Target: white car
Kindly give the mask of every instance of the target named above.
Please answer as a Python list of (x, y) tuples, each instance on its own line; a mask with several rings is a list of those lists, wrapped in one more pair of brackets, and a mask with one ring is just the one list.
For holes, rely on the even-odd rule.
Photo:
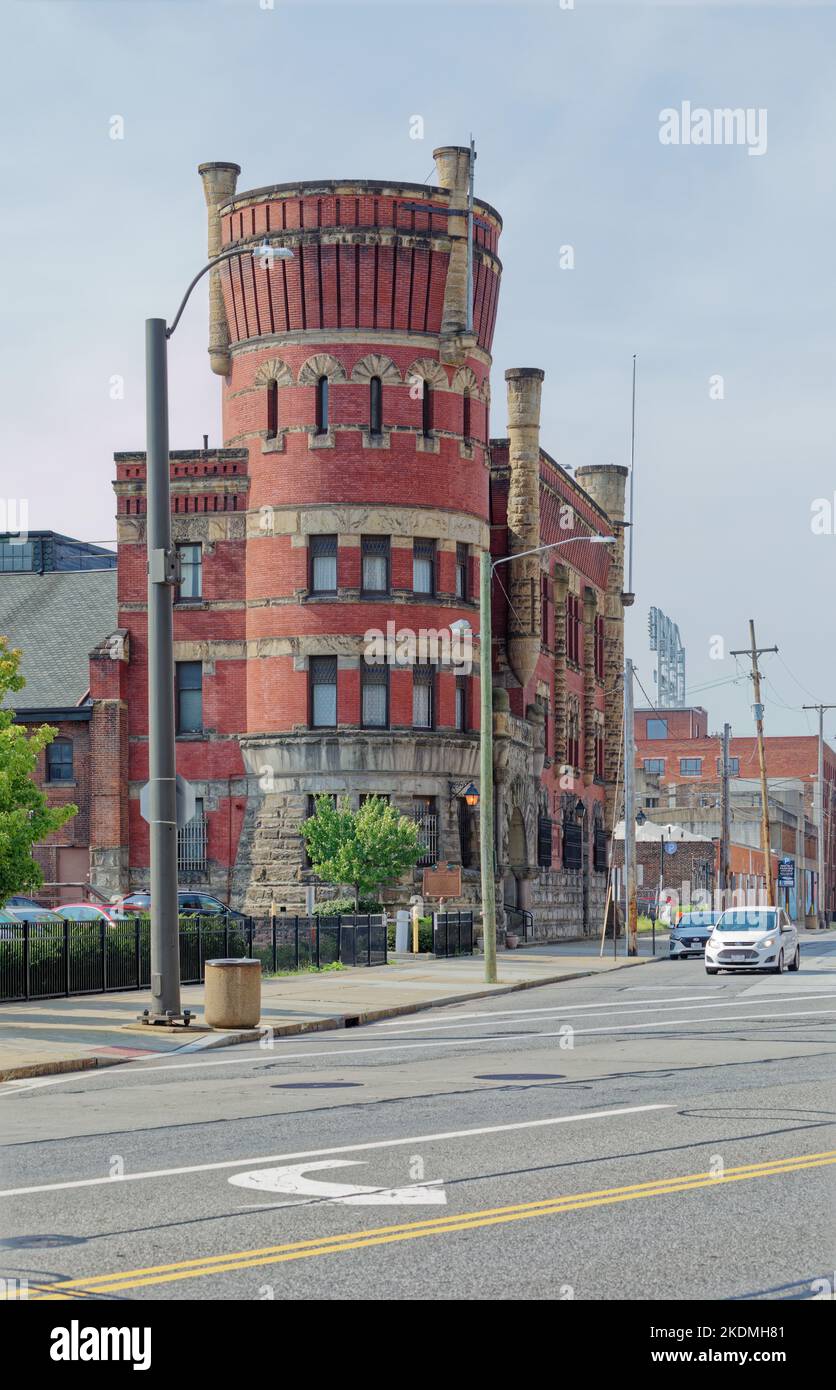
[(768, 973), (782, 974), (785, 970), (798, 971), (800, 964), (800, 947), (797, 929), (781, 907), (750, 907), (730, 909), (721, 914), (706, 945), (705, 954), (706, 974), (715, 975), (720, 970), (759, 970)]

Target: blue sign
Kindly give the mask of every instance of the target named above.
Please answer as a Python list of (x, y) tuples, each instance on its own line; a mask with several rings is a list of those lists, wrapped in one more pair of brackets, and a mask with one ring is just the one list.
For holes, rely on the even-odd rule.
[(778, 872), (778, 885), (792, 887), (795, 885), (795, 864), (793, 860), (788, 858), (784, 858), (779, 861)]
[(676, 843), (670, 841), (666, 841), (664, 845), (664, 850), (668, 855), (672, 855), (676, 853), (678, 848)]

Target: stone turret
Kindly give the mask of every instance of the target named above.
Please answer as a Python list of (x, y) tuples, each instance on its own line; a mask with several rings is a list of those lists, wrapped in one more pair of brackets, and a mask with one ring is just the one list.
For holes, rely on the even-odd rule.
[(470, 166), (470, 150), (466, 147), (443, 147), (433, 151), (439, 187), (450, 191), (451, 204), (460, 214), (449, 217), (447, 229), (451, 244), (442, 318), (442, 360), (457, 365), (464, 360), (467, 314), (467, 209)]
[[(534, 549), (540, 544), (539, 430), (541, 390), (545, 372), (535, 368), (513, 368), (506, 371), (510, 477), (507, 510), (509, 551), (513, 554)], [(540, 556), (530, 555), (510, 562), (508, 650), (509, 665), (521, 686), (525, 686), (533, 676), (540, 651), (541, 615)]]
[[(234, 196), (238, 177), (241, 171), (237, 164), (225, 162), (213, 162), (200, 165), (198, 171), (202, 180), (208, 212), (208, 248), (209, 260), (218, 255), (222, 248), (220, 207)], [(210, 306), (209, 353), (212, 372), (225, 377), (230, 369), (229, 337), (219, 269), (210, 272), (209, 284)]]
[[(616, 544), (611, 547), (607, 589), (603, 607), (604, 627), (604, 687), (605, 725), (610, 731), (620, 728), (623, 695), (624, 645), (624, 607), (632, 603), (632, 595), (624, 594), (625, 512), (626, 488), (629, 470), (621, 465), (592, 465), (576, 469), (576, 480), (607, 515), (615, 530)], [(621, 750), (619, 738), (611, 736), (605, 742), (606, 822), (608, 826), (612, 824), (613, 800), (618, 779)]]

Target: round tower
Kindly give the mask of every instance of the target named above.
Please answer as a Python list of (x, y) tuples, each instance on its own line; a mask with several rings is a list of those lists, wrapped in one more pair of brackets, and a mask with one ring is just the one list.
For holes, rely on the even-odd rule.
[(452, 623), (464, 618), (477, 627), (479, 550), (488, 545), (488, 424), (490, 351), (498, 300), (500, 217), (480, 199), (474, 202), (472, 333), (467, 331), (468, 252), (466, 211), (469, 150), (448, 147), (435, 152), (439, 186), (357, 180), (308, 181), (234, 193), (237, 165), (201, 165), (209, 216), (210, 249), (258, 246), (265, 237), (292, 250), (293, 260), (238, 257), (218, 268), (211, 298), (210, 347), (212, 369), (223, 374), (224, 446), (249, 451), (249, 489), (246, 523), (246, 727), (240, 739), (248, 774), (248, 799), (235, 871), (238, 894), (257, 912), (281, 889), (284, 902), (304, 894), (299, 826), (317, 792), (384, 793), (404, 811), (425, 812), (432, 858), (460, 859), (458, 811), (449, 787), (472, 779), (478, 768), (478, 690)]

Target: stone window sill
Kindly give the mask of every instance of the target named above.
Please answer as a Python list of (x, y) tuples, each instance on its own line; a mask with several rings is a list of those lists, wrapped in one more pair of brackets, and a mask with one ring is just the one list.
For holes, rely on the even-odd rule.
[(440, 450), (440, 438), (436, 435), (428, 436), (420, 433), (416, 436), (416, 446), (417, 452), (439, 454)]
[(335, 447), (335, 436), (332, 428), (327, 431), (320, 433), (314, 430), (309, 430), (309, 443), (308, 447), (311, 449), (323, 449)]
[(266, 454), (271, 453), (285, 452), (285, 440), (286, 430), (282, 429), (276, 436), (270, 436), (264, 435), (262, 438), (262, 453)]
[(368, 429), (361, 429), (362, 441), (362, 448), (367, 449), (388, 450), (390, 447), (391, 430), (384, 430), (380, 433), (372, 434)]

